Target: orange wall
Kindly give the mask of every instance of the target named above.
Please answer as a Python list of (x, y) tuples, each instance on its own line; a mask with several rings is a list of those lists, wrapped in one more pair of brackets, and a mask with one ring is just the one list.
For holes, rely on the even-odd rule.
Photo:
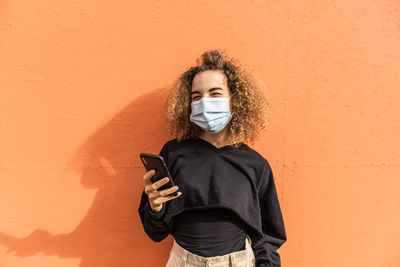
[(162, 105), (168, 86), (207, 49), (221, 47), (253, 68), (267, 84), (272, 104), (271, 126), (253, 147), (270, 161), (274, 171), (289, 241), (279, 249), (284, 267), (400, 266), (400, 134), (400, 2), (394, 0), (372, 1), (294, 1), (0, 1), (0, 108), (0, 266), (8, 267), (31, 266), (50, 267), (165, 266), (173, 240), (171, 235), (160, 243), (152, 242), (144, 233), (137, 211), (145, 172), (139, 160), (139, 152), (158, 152), (168, 138)]

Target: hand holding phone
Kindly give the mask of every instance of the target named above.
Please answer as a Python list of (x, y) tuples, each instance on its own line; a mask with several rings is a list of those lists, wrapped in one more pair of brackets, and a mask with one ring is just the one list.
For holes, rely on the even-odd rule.
[(147, 173), (143, 176), (144, 180), (145, 192), (148, 196), (151, 208), (155, 212), (161, 211), (163, 203), (172, 199), (179, 197), (183, 193), (177, 192), (178, 188), (174, 184), (168, 169), (162, 156), (153, 154), (141, 153), (140, 156), (141, 160), (147, 171)]

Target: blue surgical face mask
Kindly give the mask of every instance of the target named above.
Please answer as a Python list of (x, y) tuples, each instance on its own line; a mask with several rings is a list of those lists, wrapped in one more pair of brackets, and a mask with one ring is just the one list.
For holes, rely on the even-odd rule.
[(231, 97), (228, 98), (224, 97), (208, 98), (204, 97), (199, 100), (193, 101), (191, 104), (191, 110), (190, 121), (196, 124), (203, 129), (212, 134), (216, 133), (222, 130), (228, 123), (232, 117), (229, 107), (229, 101)]

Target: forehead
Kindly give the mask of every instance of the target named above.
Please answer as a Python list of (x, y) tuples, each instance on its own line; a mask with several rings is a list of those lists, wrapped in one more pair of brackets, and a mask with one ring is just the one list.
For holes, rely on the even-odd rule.
[(208, 71), (201, 72), (195, 75), (193, 79), (192, 86), (192, 90), (196, 89), (197, 90), (206, 90), (209, 88), (217, 86), (224, 88), (228, 87), (227, 86), (227, 80), (225, 75), (223, 72), (215, 70), (206, 70)]

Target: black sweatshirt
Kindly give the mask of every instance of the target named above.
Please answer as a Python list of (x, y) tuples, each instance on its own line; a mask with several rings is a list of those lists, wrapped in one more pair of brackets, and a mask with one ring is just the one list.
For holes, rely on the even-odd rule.
[(156, 213), (151, 210), (147, 195), (143, 190), (138, 211), (146, 234), (155, 242), (160, 242), (173, 232), (176, 216), (187, 210), (204, 210), (218, 208), (225, 208), (235, 213), (247, 226), (247, 230), (252, 242), (252, 247), (256, 260), (256, 267), (281, 266), (280, 254), (276, 251), (287, 240), (285, 228), (271, 168), (267, 160), (254, 150), (244, 143), (238, 148), (229, 145), (218, 148), (206, 140), (199, 138), (190, 138), (192, 139), (178, 141), (174, 139), (166, 142), (159, 153), (165, 160), (173, 180), (183, 195), (163, 203), (162, 211)]

